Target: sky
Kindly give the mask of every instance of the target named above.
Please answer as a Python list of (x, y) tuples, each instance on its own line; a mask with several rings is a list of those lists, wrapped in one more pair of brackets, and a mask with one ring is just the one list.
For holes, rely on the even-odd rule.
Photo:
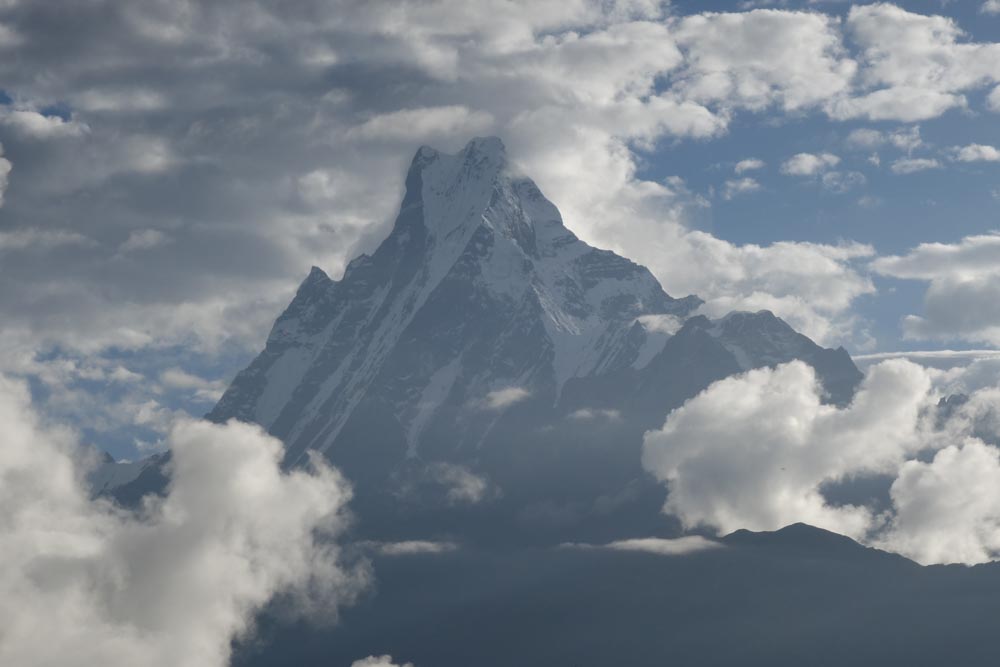
[(486, 3), (255, 2), (6, 0), (0, 4), (0, 264), (0, 371), (26, 379), (46, 413), (67, 421), (119, 458), (159, 449), (173, 417), (206, 413), (234, 373), (260, 348), (271, 324), (313, 264), (337, 278), (350, 257), (375, 247), (388, 230), (400, 201), (404, 168), (420, 144), (455, 150), (475, 135), (497, 135), (583, 239), (648, 265), (671, 295), (699, 294), (707, 315), (768, 308), (823, 345), (842, 345), (858, 356), (907, 350), (992, 349), (1000, 342), (1000, 237), (993, 236), (1000, 183), (1000, 9), (992, 2), (657, 2), (652, 0)]
[[(414, 0), (0, 0), (0, 507), (0, 623), (4, 664), (227, 664), (232, 640), (251, 632), (254, 613), (275, 601), (329, 620), (373, 583), (368, 564), (339, 542), (350, 524), (350, 482), (319, 459), (291, 472), (280, 469), (282, 444), (253, 425), (198, 421), (263, 344), (272, 323), (314, 265), (338, 279), (351, 258), (374, 249), (388, 233), (402, 197), (405, 168), (421, 144), (455, 152), (475, 136), (500, 136), (515, 167), (532, 177), (581, 239), (646, 264), (672, 296), (699, 295), (706, 316), (768, 308), (822, 345), (849, 350), (868, 374), (850, 406), (824, 404), (814, 373), (802, 362), (756, 370), (715, 383), (644, 435), (642, 466), (670, 489), (666, 509), (687, 528), (768, 530), (803, 520), (928, 563), (991, 561), (1000, 553), (1000, 387), (1000, 232), (1000, 2), (993, 0), (836, 1)], [(89, 497), (79, 470), (103, 449), (117, 459), (134, 459), (167, 449), (172, 451), (173, 487), (134, 515)], [(831, 484), (865, 474), (892, 478), (888, 508), (831, 504), (822, 493)], [(612, 549), (678, 553), (705, 548), (700, 537), (683, 542), (646, 538), (604, 545)], [(970, 397), (939, 424), (929, 422), (939, 397), (960, 390)], [(419, 553), (445, 547), (418, 539), (396, 547)], [(371, 655), (356, 666), (393, 665), (392, 657)]]

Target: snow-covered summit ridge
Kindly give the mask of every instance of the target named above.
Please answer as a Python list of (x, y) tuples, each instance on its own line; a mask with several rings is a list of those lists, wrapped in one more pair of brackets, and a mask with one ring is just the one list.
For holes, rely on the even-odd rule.
[[(261, 423), (294, 447), (327, 449), (361, 405), (379, 398), (413, 444), (433, 423), (440, 404), (469, 404), (502, 387), (522, 386), (534, 396), (550, 395), (553, 403), (566, 380), (606, 372), (650, 358), (663, 337), (648, 338), (636, 321), (643, 316), (685, 317), (701, 303), (695, 296), (677, 300), (666, 294), (649, 270), (611, 252), (590, 247), (566, 228), (558, 211), (533, 182), (511, 167), (501, 140), (491, 137), (474, 139), (453, 156), (424, 146), (418, 150), (406, 175), (406, 191), (393, 229), (373, 254), (356, 257), (336, 282), (314, 267), (274, 327), (264, 351), (234, 382), (209, 416), (214, 419), (238, 418)], [(482, 416), (469, 433), (490, 429)]]

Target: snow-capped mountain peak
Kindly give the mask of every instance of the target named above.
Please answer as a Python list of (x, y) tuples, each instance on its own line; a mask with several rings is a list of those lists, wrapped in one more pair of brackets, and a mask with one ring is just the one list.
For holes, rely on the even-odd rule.
[[(702, 302), (697, 297), (671, 298), (647, 269), (613, 253), (580, 242), (536, 185), (510, 164), (500, 140), (481, 137), (453, 156), (424, 146), (418, 150), (406, 175), (406, 191), (392, 231), (372, 254), (355, 257), (336, 281), (314, 266), (272, 329), (264, 350), (232, 383), (208, 417), (219, 422), (232, 418), (258, 423), (286, 443), (286, 466), (305, 462), (307, 449), (323, 451), (355, 484), (357, 503), (391, 523), (397, 515), (396, 496), (429, 480), (441, 485), (471, 479), (484, 495), (502, 498), (514, 516), (550, 515), (556, 500), (573, 511), (593, 502), (607, 510), (640, 493), (656, 509), (662, 489), (644, 487), (640, 451), (644, 431), (662, 426), (667, 414), (718, 380), (754, 368), (800, 359), (812, 365), (831, 402), (847, 403), (862, 377), (845, 351), (821, 348), (769, 312), (733, 313), (715, 321), (694, 313)], [(143, 487), (143, 476), (159, 482), (162, 462), (122, 488)]]
[[(660, 425), (667, 412), (718, 379), (752, 368), (800, 358), (814, 364), (834, 400), (847, 400), (860, 376), (845, 351), (824, 350), (769, 313), (735, 313), (716, 321), (692, 314), (702, 302), (697, 297), (671, 298), (647, 269), (609, 251), (591, 247), (576, 237), (538, 187), (510, 164), (500, 139), (476, 138), (453, 156), (424, 146), (417, 151), (406, 176), (406, 191), (393, 229), (373, 254), (355, 257), (338, 281), (314, 267), (272, 330), (265, 349), (234, 381), (208, 417), (215, 420), (234, 418), (259, 423), (287, 444), (287, 464), (296, 465), (310, 448), (325, 452), (354, 479), (381, 478), (409, 460), (464, 462), (492, 459), (493, 475), (523, 460), (529, 467), (517, 475), (535, 474), (537, 448), (560, 447), (569, 415), (618, 415), (622, 447), (639, 443), (643, 429)], [(515, 443), (536, 448), (523, 458), (509, 449)]]
[[(613, 253), (589, 247), (565, 227), (558, 211), (533, 182), (510, 169), (502, 141), (492, 137), (475, 139), (453, 156), (423, 146), (417, 152), (406, 176), (406, 192), (392, 232), (371, 256), (363, 255), (351, 262), (340, 281), (332, 281), (315, 268), (306, 279), (289, 307), (276, 323), (263, 354), (235, 381), (210, 416), (215, 419), (234, 417), (259, 422), (287, 440), (292, 450), (327, 449), (364, 405), (377, 401), (406, 435), (411, 455), (444, 406), (466, 405), (503, 387), (521, 387), (530, 395), (555, 402), (562, 387), (569, 378), (605, 372), (634, 363), (644, 332), (633, 330), (638, 318), (649, 315), (685, 316), (701, 302), (693, 297), (677, 300), (667, 295), (649, 271)], [(466, 425), (463, 441), (479, 442), (496, 416), (477, 410), (450, 417)]]

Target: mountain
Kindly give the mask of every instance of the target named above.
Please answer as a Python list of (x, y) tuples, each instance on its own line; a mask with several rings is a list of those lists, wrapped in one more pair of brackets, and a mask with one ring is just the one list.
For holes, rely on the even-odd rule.
[(393, 229), (373, 254), (354, 258), (338, 281), (314, 267), (274, 325), (263, 351), (237, 376), (207, 418), (218, 422), (233, 419), (259, 423), (286, 444), (286, 466), (301, 465), (308, 450), (320, 450), (356, 484), (358, 511), (400, 523), (396, 532), (429, 528), (411, 516), (421, 502), (443, 508), (480, 503), (551, 537), (553, 525), (581, 525), (598, 513), (619, 529), (632, 519), (637, 502), (657, 518), (664, 490), (643, 475), (639, 454), (643, 431), (661, 426), (667, 414), (716, 380), (754, 368), (800, 359), (814, 366), (831, 402), (848, 403), (862, 376), (844, 350), (824, 350), (769, 312), (731, 314), (714, 321), (695, 313), (702, 302), (696, 297), (672, 298), (647, 269), (614, 253), (588, 246), (565, 227), (557, 208), (509, 162), (499, 138), (477, 138), (454, 156), (424, 146), (417, 151), (406, 176), (406, 191)]
[(353, 438), (388, 440), (383, 456), (419, 456), (445, 439), (456, 450), (479, 447), (508, 405), (527, 397), (553, 405), (568, 380), (611, 372), (644, 362), (662, 337), (634, 327), (643, 316), (683, 318), (701, 304), (697, 298), (674, 299), (666, 294), (648, 270), (612, 253), (587, 246), (564, 226), (558, 212), (531, 181), (511, 172), (499, 139), (474, 139), (458, 155), (445, 155), (424, 146), (417, 153), (407, 175), (405, 198), (392, 232), (372, 256), (362, 255), (349, 264), (341, 281), (333, 281), (315, 267), (275, 325), (260, 356), (237, 377), (208, 418), (215, 420), (234, 418), (260, 423), (287, 443), (289, 464), (299, 462), (307, 448), (331, 453)]

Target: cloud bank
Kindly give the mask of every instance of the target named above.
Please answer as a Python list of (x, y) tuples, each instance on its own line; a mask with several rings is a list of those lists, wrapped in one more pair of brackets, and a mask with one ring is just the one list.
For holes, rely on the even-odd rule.
[[(678, 516), (686, 527), (711, 527), (724, 534), (742, 528), (759, 531), (774, 530), (799, 521), (844, 534), (926, 563), (978, 563), (1000, 558), (1000, 495), (994, 491), (1000, 469), (998, 391), (994, 386), (978, 389), (966, 382), (973, 394), (949, 413), (936, 409), (940, 393), (935, 383), (960, 381), (901, 359), (873, 365), (853, 402), (843, 409), (823, 404), (813, 370), (801, 361), (759, 370), (717, 382), (668, 416), (663, 428), (645, 434), (642, 465), (669, 488), (664, 512)], [(886, 512), (864, 505), (834, 505), (822, 493), (823, 485), (879, 474), (895, 480), (890, 488), (891, 508)]]
[(344, 527), (349, 487), (336, 471), (315, 460), (312, 471), (280, 472), (281, 444), (257, 428), (233, 422), (222, 426), (184, 420), (170, 431), (174, 477), (167, 497), (147, 500), (140, 515), (126, 514), (103, 501), (90, 501), (81, 480), (80, 448), (71, 432), (42, 424), (31, 409), (26, 386), (0, 376), (0, 420), (3, 424), (3, 446), (0, 450), (0, 553), (5, 554), (0, 585), (0, 663), (14, 665), (126, 665), (218, 667), (228, 664), (232, 641), (250, 633), (254, 614), (277, 596), (293, 596), (299, 611), (322, 611), (325, 617), (335, 619), (338, 604), (349, 602), (367, 581), (366, 566), (344, 566), (334, 539)]
[[(845, 21), (824, 13), (773, 9), (681, 16), (660, 2), (533, 2), (528, 12), (518, 3), (392, 3), (356, 1), (275, 3), (267, 0), (128, 3), (112, 0), (76, 3), (70, 11), (54, 0), (2, 4), (0, 48), (13, 55), (0, 63), (8, 104), (0, 104), (0, 139), (19, 174), (0, 216), (11, 234), (34, 228), (44, 235), (63, 232), (71, 210), (73, 232), (86, 242), (72, 252), (50, 243), (7, 263), (0, 301), (9, 342), (99, 352), (112, 347), (161, 349), (181, 343), (210, 351), (225, 343), (254, 347), (309, 265), (321, 265), (336, 275), (352, 255), (370, 248), (384, 235), (401, 193), (404, 163), (421, 142), (456, 149), (472, 134), (497, 133), (584, 239), (648, 263), (671, 292), (695, 291), (709, 301), (746, 300), (748, 289), (715, 279), (729, 267), (712, 265), (705, 281), (681, 281), (648, 247), (664, 239), (680, 244), (675, 254), (699, 254), (705, 241), (685, 235), (692, 198), (681, 181), (643, 178), (641, 153), (664, 141), (711, 139), (727, 132), (737, 114), (819, 114), (835, 120), (859, 118), (908, 122), (970, 105), (967, 94), (1000, 84), (996, 44), (971, 42), (951, 18), (917, 14), (883, 2), (852, 8)], [(843, 310), (809, 309), (798, 290), (784, 291), (767, 279), (750, 289), (782, 316), (806, 325), (809, 335), (840, 337), (850, 325)], [(744, 257), (743, 247), (717, 240), (727, 261)], [(826, 283), (830, 276), (803, 271), (797, 282)], [(733, 181), (730, 197), (753, 190), (751, 181)], [(59, 264), (60, 272), (39, 273), (37, 266)]]

